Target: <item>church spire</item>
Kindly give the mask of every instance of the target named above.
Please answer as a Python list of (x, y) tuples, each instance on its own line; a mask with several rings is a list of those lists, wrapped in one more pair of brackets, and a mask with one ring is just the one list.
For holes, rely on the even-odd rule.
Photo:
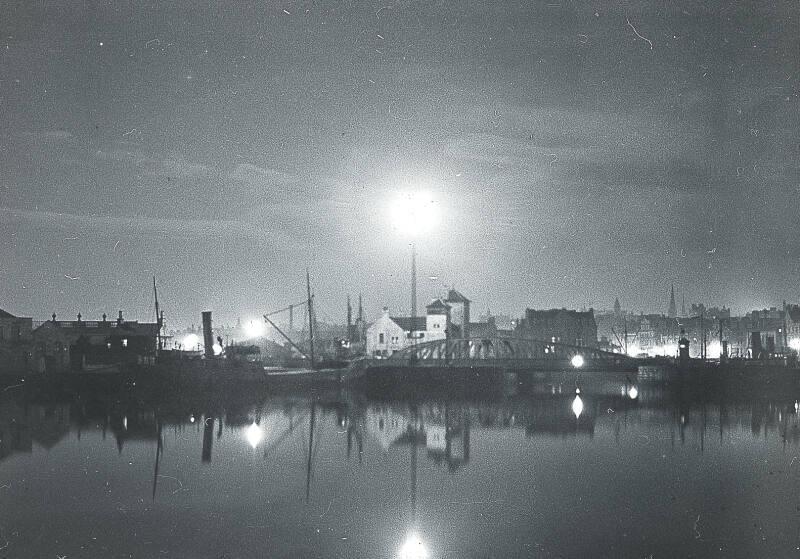
[(675, 299), (674, 292), (674, 284), (671, 284), (670, 299), (668, 310), (668, 318), (676, 318), (677, 314)]

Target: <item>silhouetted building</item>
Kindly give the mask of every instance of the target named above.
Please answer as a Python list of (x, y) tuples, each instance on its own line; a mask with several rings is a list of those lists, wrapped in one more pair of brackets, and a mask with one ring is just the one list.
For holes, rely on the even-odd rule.
[(32, 319), (17, 317), (5, 311), (0, 308), (0, 373), (12, 373), (25, 372), (31, 367), (32, 351)]
[(595, 321), (593, 308), (586, 312), (563, 309), (538, 310), (526, 309), (525, 319), (521, 320), (516, 329), (517, 336), (529, 339), (548, 341), (570, 345), (595, 347), (597, 340), (597, 325)]
[(450, 307), (450, 318), (451, 324), (459, 329), (458, 336), (465, 338), (470, 336), (469, 330), (470, 318), (470, 300), (466, 298), (463, 294), (454, 289), (450, 289), (444, 302)]
[(116, 320), (108, 321), (104, 314), (102, 321), (84, 321), (79, 313), (76, 321), (57, 321), (54, 313), (51, 321), (44, 322), (33, 331), (33, 350), (36, 369), (40, 372), (59, 372), (67, 370), (84, 370), (111, 365), (134, 364), (153, 364), (156, 354), (159, 325), (155, 323), (142, 323), (124, 320), (121, 310)]

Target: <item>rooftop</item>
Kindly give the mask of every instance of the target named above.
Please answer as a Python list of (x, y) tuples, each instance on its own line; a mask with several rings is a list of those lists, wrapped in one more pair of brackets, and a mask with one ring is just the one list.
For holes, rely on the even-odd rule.
[[(392, 321), (393, 321), (405, 331), (409, 331), (409, 332), (413, 329), (415, 331), (424, 331), (426, 328), (426, 317), (414, 317), (413, 322), (411, 317), (390, 317)], [(412, 323), (414, 326), (412, 329)]]

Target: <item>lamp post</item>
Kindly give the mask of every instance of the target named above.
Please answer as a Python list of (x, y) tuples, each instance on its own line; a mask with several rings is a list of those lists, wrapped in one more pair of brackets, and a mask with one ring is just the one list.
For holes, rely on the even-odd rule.
[(408, 192), (400, 194), (392, 205), (391, 209), (392, 225), (402, 235), (410, 237), (411, 253), (411, 316), (410, 335), (412, 344), (416, 344), (416, 336), (415, 327), (417, 312), (417, 274), (416, 261), (417, 249), (416, 244), (417, 238), (433, 229), (437, 220), (436, 202), (429, 192)]

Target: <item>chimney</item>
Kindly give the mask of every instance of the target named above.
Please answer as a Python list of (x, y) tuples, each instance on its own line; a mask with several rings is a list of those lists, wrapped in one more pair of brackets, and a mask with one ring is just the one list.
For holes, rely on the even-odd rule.
[(214, 358), (214, 353), (213, 348), (214, 342), (212, 330), (212, 315), (211, 311), (204, 311), (202, 314), (203, 336), (205, 349), (204, 350), (205, 358)]
[(117, 323), (118, 325), (122, 323), (123, 321), (123, 311), (119, 309), (118, 314)]

